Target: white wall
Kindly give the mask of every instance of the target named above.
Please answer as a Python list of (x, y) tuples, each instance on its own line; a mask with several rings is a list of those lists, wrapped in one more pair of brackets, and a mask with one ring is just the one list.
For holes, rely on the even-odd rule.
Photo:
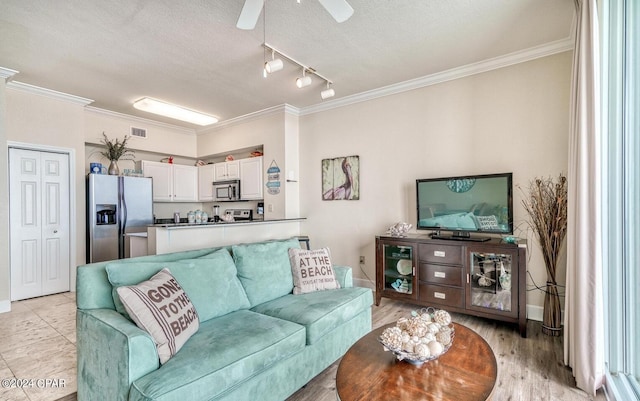
[(75, 286), (75, 263), (82, 263), (85, 259), (85, 216), (84, 209), (85, 201), (84, 162), (84, 105), (47, 96), (35, 94), (15, 89), (9, 88), (6, 90), (7, 110), (6, 127), (7, 141), (55, 148), (69, 151), (72, 155), (71, 161), (75, 162), (70, 171), (75, 173), (72, 179), (71, 186), (76, 188), (75, 197), (71, 201), (81, 213), (75, 213), (75, 226), (71, 228), (75, 231), (75, 237), (71, 238), (73, 250), (75, 245), (75, 254), (71, 256), (71, 288)]
[[(274, 163), (278, 166), (281, 172), (281, 185), (279, 194), (271, 194), (265, 189), (264, 193), (265, 213), (265, 219), (275, 219), (287, 217), (301, 217), (292, 215), (285, 216), (287, 192), (285, 173), (290, 167), (287, 163), (286, 146), (292, 140), (285, 138), (285, 122), (290, 120), (283, 108), (283, 111), (274, 112), (261, 117), (244, 122), (222, 127), (199, 131), (198, 138), (198, 157), (214, 154), (221, 154), (238, 149), (242, 149), (263, 146), (263, 165), (265, 173), (263, 178), (266, 184), (266, 170)], [(297, 169), (297, 165), (291, 168)]]
[(147, 138), (130, 137), (129, 146), (135, 150), (142, 150), (162, 154), (195, 158), (197, 151), (197, 137), (194, 129), (188, 129), (116, 113), (106, 112), (100, 109), (88, 108), (85, 112), (85, 125), (84, 138), (87, 143), (99, 144), (102, 137), (103, 131), (110, 139), (121, 138), (125, 135), (130, 135), (131, 127), (147, 129)]
[[(513, 172), (514, 185), (526, 186), (533, 177), (555, 175), (567, 171), (569, 103), (571, 52), (560, 54), (391, 96), (300, 117), (300, 179), (301, 215), (307, 217), (302, 232), (310, 236), (313, 247), (330, 246), (335, 263), (353, 266), (356, 278), (375, 280), (375, 261), (374, 238), (399, 220), (416, 224), (415, 179), (472, 174)], [(321, 159), (349, 155), (360, 155), (360, 201), (321, 201)], [(537, 283), (544, 284), (546, 280), (545, 268), (537, 245), (531, 238), (528, 267)], [(514, 219), (519, 236), (527, 237), (525, 222), (526, 216), (521, 204), (521, 192), (514, 188)], [(527, 294), (527, 304), (543, 305), (543, 294), (533, 290)], [(360, 254), (366, 257), (366, 263), (361, 272), (358, 268)]]

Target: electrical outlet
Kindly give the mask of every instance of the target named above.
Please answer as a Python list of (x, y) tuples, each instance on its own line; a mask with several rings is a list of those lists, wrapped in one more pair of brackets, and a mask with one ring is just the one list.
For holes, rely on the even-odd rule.
[(272, 204), (268, 204), (268, 211), (270, 212), (274, 212), (274, 205)]
[(366, 264), (365, 263), (365, 256), (360, 256), (359, 264), (360, 263), (362, 265)]

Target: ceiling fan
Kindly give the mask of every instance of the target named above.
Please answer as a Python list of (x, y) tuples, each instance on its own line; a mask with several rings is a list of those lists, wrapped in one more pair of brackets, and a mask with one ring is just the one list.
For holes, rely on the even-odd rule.
[[(254, 29), (258, 19), (263, 9), (265, 0), (245, 0), (245, 2), (236, 25), (238, 29), (250, 30)], [(320, 3), (338, 23), (344, 22), (350, 18), (354, 11), (353, 9), (346, 0), (318, 0)]]

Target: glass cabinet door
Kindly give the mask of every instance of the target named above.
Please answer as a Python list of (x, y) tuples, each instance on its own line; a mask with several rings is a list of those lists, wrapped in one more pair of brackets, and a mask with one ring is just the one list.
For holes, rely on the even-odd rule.
[(401, 294), (413, 294), (415, 270), (413, 261), (414, 253), (414, 248), (410, 246), (391, 244), (384, 244), (383, 249), (384, 277), (384, 291), (388, 291)]
[(517, 313), (515, 293), (512, 289), (517, 287), (517, 271), (514, 267), (515, 259), (515, 254), (496, 252), (479, 252), (470, 250), (468, 254), (470, 258), (470, 263), (468, 281), (470, 287), (468, 293), (467, 301), (468, 307), (478, 310), (489, 309), (493, 312), (499, 311), (509, 315)]

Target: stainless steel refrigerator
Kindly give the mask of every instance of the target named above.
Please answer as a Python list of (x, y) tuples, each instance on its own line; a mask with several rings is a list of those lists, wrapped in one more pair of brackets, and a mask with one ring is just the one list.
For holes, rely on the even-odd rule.
[(97, 174), (89, 174), (87, 180), (87, 263), (91, 263), (110, 260), (121, 259), (125, 257), (125, 246), (126, 234), (136, 232), (146, 232), (147, 226), (153, 224), (152, 179), (145, 177), (125, 177)]

